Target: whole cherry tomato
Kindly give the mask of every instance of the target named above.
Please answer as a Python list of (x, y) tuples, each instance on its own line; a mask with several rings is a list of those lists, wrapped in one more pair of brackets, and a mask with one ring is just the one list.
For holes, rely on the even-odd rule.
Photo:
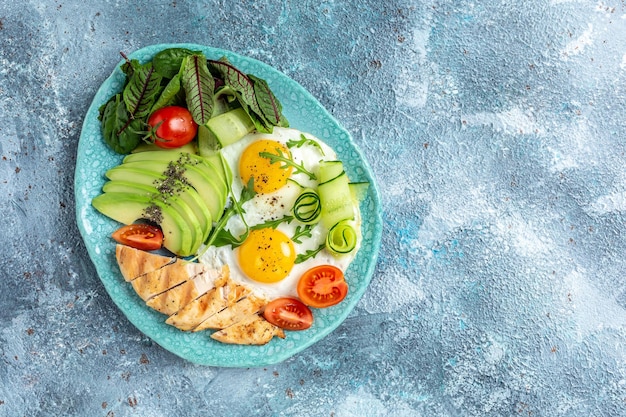
[(151, 130), (150, 139), (158, 146), (164, 148), (177, 148), (186, 144), (193, 140), (196, 135), (198, 127), (191, 114), (186, 108), (178, 106), (169, 106), (158, 109), (151, 114), (148, 121)]

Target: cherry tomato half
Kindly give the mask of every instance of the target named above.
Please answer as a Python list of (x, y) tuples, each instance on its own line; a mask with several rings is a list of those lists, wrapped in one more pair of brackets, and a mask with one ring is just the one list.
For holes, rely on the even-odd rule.
[(151, 138), (157, 146), (168, 149), (182, 146), (193, 140), (196, 135), (198, 127), (191, 114), (186, 108), (178, 106), (167, 106), (159, 109), (152, 113), (147, 122), (152, 130)]
[(320, 265), (310, 269), (303, 274), (298, 283), (297, 290), (299, 297), (306, 305), (317, 308), (323, 308), (335, 305), (342, 301), (346, 297), (348, 290), (348, 285), (345, 280), (343, 272), (337, 267), (330, 265)]
[(161, 248), (163, 241), (163, 234), (160, 228), (147, 224), (132, 224), (121, 227), (112, 234), (112, 238), (117, 242), (137, 249), (149, 251)]
[(311, 310), (304, 304), (300, 301), (294, 298), (285, 297), (272, 300), (265, 308), (263, 315), (266, 320), (271, 323), (286, 330), (304, 330), (310, 328), (313, 322), (313, 316)]

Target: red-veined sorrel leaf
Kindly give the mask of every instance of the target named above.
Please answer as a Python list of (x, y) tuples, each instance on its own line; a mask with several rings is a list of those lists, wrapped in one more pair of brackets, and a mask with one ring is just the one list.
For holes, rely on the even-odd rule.
[(199, 125), (205, 125), (212, 116), (214, 101), (214, 80), (208, 69), (206, 58), (201, 54), (194, 54), (184, 58), (183, 64), (181, 81), (186, 95), (187, 106), (192, 115), (194, 120)]
[(151, 63), (148, 63), (134, 70), (130, 79), (123, 92), (123, 99), (131, 118), (136, 119), (146, 116), (150, 111), (156, 96), (158, 94), (162, 76), (155, 71)]

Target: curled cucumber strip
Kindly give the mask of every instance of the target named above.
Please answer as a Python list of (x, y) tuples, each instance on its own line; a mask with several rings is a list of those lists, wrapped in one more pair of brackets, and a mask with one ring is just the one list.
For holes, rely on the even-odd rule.
[(350, 222), (345, 220), (334, 225), (328, 232), (326, 240), (326, 248), (332, 253), (336, 255), (341, 255), (349, 253), (355, 249), (357, 242), (357, 234), (354, 228)]
[(304, 224), (316, 224), (320, 219), (321, 211), (321, 207), (319, 195), (312, 189), (308, 188), (300, 193), (294, 204), (293, 211), (293, 215), (295, 219)]

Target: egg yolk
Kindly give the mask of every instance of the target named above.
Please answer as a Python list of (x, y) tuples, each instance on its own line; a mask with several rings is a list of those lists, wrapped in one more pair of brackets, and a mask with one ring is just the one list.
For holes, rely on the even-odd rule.
[(267, 152), (275, 155), (279, 155), (279, 149), (285, 158), (290, 158), (290, 153), (288, 148), (279, 142), (272, 140), (259, 140), (252, 143), (242, 152), (239, 163), (240, 176), (244, 184), (247, 184), (252, 176), (254, 179), (254, 191), (261, 194), (270, 193), (279, 189), (285, 185), (293, 170), (293, 166), (285, 166), (285, 164), (279, 161), (272, 163), (269, 158), (261, 156), (260, 153)]
[(286, 278), (293, 267), (296, 255), (293, 243), (285, 234), (275, 229), (268, 228), (251, 231), (247, 238), (238, 250), (238, 258), (239, 264), (243, 272), (250, 278), (256, 281), (264, 283), (274, 283)]

